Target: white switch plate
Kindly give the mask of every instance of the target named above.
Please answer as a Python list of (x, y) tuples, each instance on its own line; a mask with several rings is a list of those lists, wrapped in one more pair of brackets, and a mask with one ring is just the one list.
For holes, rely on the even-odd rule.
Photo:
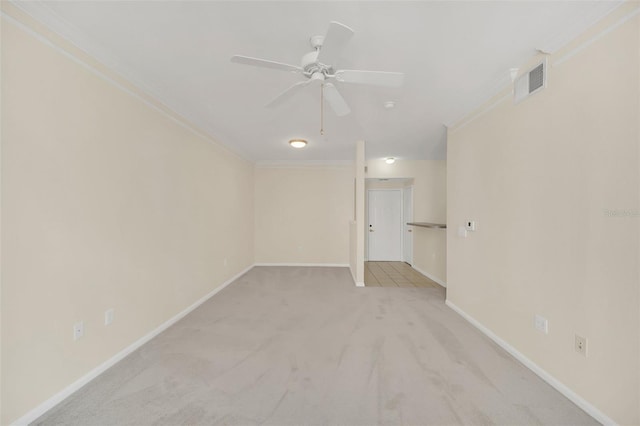
[(467, 231), (465, 227), (466, 226), (460, 226), (458, 229), (458, 237), (465, 238), (467, 237)]
[(73, 338), (75, 342), (84, 336), (84, 326), (83, 321), (78, 321), (80, 322), (75, 323), (73, 327)]
[(114, 309), (112, 308), (105, 311), (104, 322), (105, 326), (107, 326), (113, 323), (114, 319)]
[(545, 318), (539, 315), (535, 315), (534, 320), (534, 325), (537, 330), (545, 334), (548, 334), (548, 320)]

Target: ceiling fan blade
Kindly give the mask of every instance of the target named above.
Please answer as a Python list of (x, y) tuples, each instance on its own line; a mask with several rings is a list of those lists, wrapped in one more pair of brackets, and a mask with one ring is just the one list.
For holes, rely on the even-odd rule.
[(235, 55), (231, 57), (231, 62), (254, 66), (289, 71), (296, 71), (301, 72), (302, 68), (297, 66), (263, 59), (250, 57), (239, 55)]
[(403, 83), (404, 73), (394, 72), (371, 71), (353, 70), (340, 70), (335, 72), (335, 77), (337, 81), (348, 83), (362, 84), (389, 87), (401, 87)]
[(274, 98), (269, 103), (265, 105), (268, 108), (272, 108), (277, 106), (281, 104), (287, 100), (299, 91), (299, 90), (313, 82), (315, 80), (306, 80), (297, 83), (291, 86)]
[(337, 116), (344, 116), (349, 114), (351, 110), (350, 109), (346, 102), (337, 89), (332, 83), (325, 83), (323, 87), (323, 91), (324, 97), (331, 107)]
[(340, 54), (349, 40), (350, 40), (354, 33), (352, 29), (342, 24), (335, 21), (331, 21), (318, 55), (317, 61), (326, 65), (334, 65)]

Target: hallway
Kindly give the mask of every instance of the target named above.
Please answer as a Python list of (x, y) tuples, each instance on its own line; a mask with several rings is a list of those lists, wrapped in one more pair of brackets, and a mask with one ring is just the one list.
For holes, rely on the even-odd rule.
[(373, 261), (369, 262), (365, 262), (365, 286), (372, 287), (419, 287), (440, 288), (439, 284), (423, 275), (414, 269), (408, 264), (404, 262), (386, 262), (382, 261), (376, 262)]

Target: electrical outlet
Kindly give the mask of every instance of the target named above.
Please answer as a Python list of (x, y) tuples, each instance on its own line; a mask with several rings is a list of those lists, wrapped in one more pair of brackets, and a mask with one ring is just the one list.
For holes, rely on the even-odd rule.
[(539, 331), (545, 334), (548, 334), (548, 320), (545, 318), (541, 316), (536, 314), (534, 318), (534, 327)]
[(587, 339), (584, 337), (580, 336), (576, 334), (575, 337), (575, 351), (586, 357), (587, 355)]
[(84, 336), (84, 326), (83, 321), (78, 321), (80, 322), (75, 323), (73, 327), (73, 338), (75, 342)]
[(114, 309), (112, 308), (107, 310), (106, 309), (104, 316), (104, 322), (105, 326), (107, 326), (113, 323), (114, 319)]

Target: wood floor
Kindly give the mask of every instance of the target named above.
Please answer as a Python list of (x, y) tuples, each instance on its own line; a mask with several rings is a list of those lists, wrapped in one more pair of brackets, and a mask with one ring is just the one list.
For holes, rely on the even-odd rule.
[(404, 262), (365, 262), (365, 286), (374, 287), (440, 287), (437, 283), (423, 275), (414, 269), (408, 264)]

